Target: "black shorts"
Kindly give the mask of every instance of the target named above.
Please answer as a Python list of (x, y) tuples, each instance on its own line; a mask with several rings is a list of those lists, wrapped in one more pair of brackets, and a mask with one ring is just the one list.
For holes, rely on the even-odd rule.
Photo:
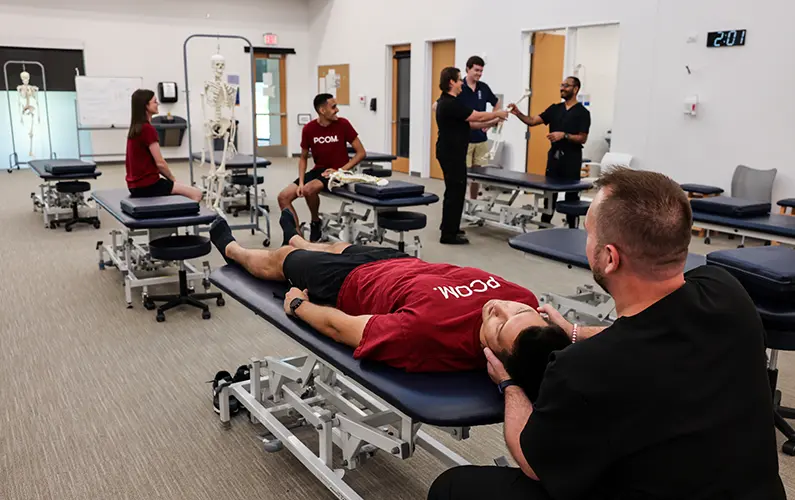
[(286, 256), (283, 265), (283, 273), (291, 286), (304, 290), (308, 290), (309, 298), (313, 303), (336, 306), (338, 294), (346, 278), (355, 268), (368, 263), (384, 260), (409, 257), (409, 255), (394, 249), (389, 248), (357, 245), (353, 245), (344, 249), (341, 254), (335, 254), (297, 249)]
[(174, 182), (168, 179), (162, 177), (152, 185), (143, 187), (129, 188), (130, 196), (134, 198), (139, 197), (154, 197), (171, 195), (173, 190)]
[[(323, 183), (324, 189), (328, 190), (329, 179), (321, 175), (326, 169), (322, 168), (320, 169), (314, 169), (309, 171), (305, 173), (304, 180), (304, 185), (308, 184), (313, 180), (317, 179)], [(300, 178), (297, 178), (293, 183), (300, 186)]]

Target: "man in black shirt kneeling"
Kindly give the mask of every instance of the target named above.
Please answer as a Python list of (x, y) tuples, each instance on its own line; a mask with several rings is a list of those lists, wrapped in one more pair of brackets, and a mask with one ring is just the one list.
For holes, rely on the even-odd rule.
[(664, 499), (715, 500), (786, 499), (779, 473), (771, 391), (767, 380), (763, 325), (752, 301), (740, 284), (724, 270), (706, 265), (683, 274), (693, 218), (685, 194), (677, 184), (659, 173), (619, 169), (600, 178), (599, 191), (586, 217), (587, 242), (586, 253), (596, 282), (614, 297), (618, 319), (608, 328), (588, 328), (570, 324), (548, 305), (543, 311), (571, 337), (572, 344), (552, 355), (536, 400), (530, 401), (522, 388), (507, 381), (518, 374), (507, 372), (498, 358), (504, 359), (513, 373), (521, 362), (486, 350), (490, 374), (505, 392), (505, 442), (519, 467), (458, 467), (445, 472), (432, 484), (429, 500), (449, 499), (660, 500)]

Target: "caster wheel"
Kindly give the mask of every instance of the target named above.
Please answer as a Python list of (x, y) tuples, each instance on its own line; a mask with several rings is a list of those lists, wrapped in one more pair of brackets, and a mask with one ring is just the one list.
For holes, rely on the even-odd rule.
[(708, 236), (706, 239), (705, 237), (704, 243), (708, 245), (711, 243), (711, 240)]
[(744, 248), (744, 245), (738, 245), (737, 249), (738, 248), (739, 249)]
[(143, 304), (146, 310), (153, 310), (155, 309), (155, 305), (154, 302), (151, 301), (147, 299), (148, 300), (144, 300)]
[(202, 280), (202, 286), (206, 289), (204, 290), (209, 290), (211, 286), (211, 284), (209, 280), (205, 278), (203, 279)]
[(69, 226), (65, 228), (65, 231), (68, 232), (72, 232), (72, 227)]
[(226, 208), (228, 209), (225, 209), (225, 212), (228, 214), (232, 213), (231, 209), (230, 208)]
[(268, 238), (266, 238), (263, 242), (263, 246), (265, 247), (269, 247), (270, 243), (270, 239)]
[(782, 447), (782, 451), (786, 454), (791, 456), (795, 456), (795, 442), (791, 441), (786, 441)]
[(157, 313), (156, 318), (157, 322), (164, 322), (165, 320), (165, 315), (162, 313)]
[(99, 268), (100, 270), (104, 270), (105, 269), (105, 265), (104, 260), (103, 262), (99, 262)]
[(253, 229), (251, 229), (251, 234), (252, 236), (255, 235), (255, 230)]
[(202, 319), (207, 320), (211, 318), (211, 314), (210, 311), (206, 310), (202, 312)]
[(100, 220), (99, 222), (98, 220), (93, 222), (93, 226), (95, 229), (99, 229), (101, 226)]
[(195, 293), (195, 288), (193, 287), (189, 287), (188, 290), (189, 293), (191, 294)]
[(283, 444), (278, 440), (274, 440), (272, 441), (265, 441), (263, 445), (266, 452), (271, 453), (280, 452), (283, 448)]
[(225, 300), (222, 298), (218, 298), (216, 301), (217, 306), (222, 307), (225, 305)]
[(54, 221), (51, 221), (49, 224), (49, 228), (52, 229), (56, 229), (57, 225), (58, 224)]
[(238, 211), (234, 211), (232, 214), (233, 217), (237, 218), (239, 214), (239, 212)]

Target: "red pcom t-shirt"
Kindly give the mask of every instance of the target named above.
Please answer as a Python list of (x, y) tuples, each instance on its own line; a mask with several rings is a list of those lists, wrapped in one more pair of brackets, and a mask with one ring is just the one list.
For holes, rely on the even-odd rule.
[(482, 320), (482, 308), (488, 300), (497, 299), (520, 302), (536, 308), (539, 302), (532, 292), (493, 274), (478, 269), (426, 262), (415, 258), (402, 258), (375, 262), (356, 268), (345, 280), (338, 296), (337, 307), (348, 314), (355, 315), (374, 314), (366, 325), (361, 343), (354, 353), (354, 357), (377, 360), (410, 372), (457, 371), (483, 369), (487, 364), (478, 338)]
[(158, 181), (160, 177), (159, 170), (149, 148), (152, 143), (158, 142), (158, 135), (156, 129), (148, 122), (143, 124), (141, 132), (137, 137), (127, 140), (126, 155), (125, 166), (126, 164), (126, 181), (129, 188), (146, 187), (152, 185)]
[(315, 119), (305, 125), (302, 132), (301, 148), (310, 150), (315, 164), (313, 170), (330, 168), (336, 170), (344, 166), (349, 160), (347, 144), (352, 142), (357, 138), (358, 134), (349, 121), (343, 118), (339, 118), (326, 127), (320, 125)]

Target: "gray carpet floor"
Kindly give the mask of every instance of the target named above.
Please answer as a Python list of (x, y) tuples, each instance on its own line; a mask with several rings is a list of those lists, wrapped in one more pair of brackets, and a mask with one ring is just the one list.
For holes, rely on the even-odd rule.
[[(126, 309), (120, 273), (115, 269), (98, 270), (96, 242), (109, 239), (108, 232), (119, 225), (103, 212), (101, 230), (79, 225), (72, 233), (44, 228), (40, 213), (33, 212), (29, 194), (37, 189), (40, 179), (29, 171), (0, 174), (0, 464), (0, 500), (170, 499), (248, 499), (255, 498), (324, 499), (333, 497), (289, 452), (263, 453), (259, 437), (263, 430), (239, 415), (229, 430), (222, 428), (212, 408), (209, 381), (220, 369), (232, 371), (252, 357), (292, 355), (301, 351), (231, 298), (223, 308), (211, 302), (212, 320), (203, 321), (198, 310), (183, 308), (169, 312), (166, 323), (156, 323), (154, 313), (143, 308), (137, 295), (134, 309)], [(462, 247), (441, 246), (437, 241), (441, 204), (422, 209), (429, 215), (428, 228), (422, 232), (424, 259), (479, 267), (509, 278), (535, 291), (567, 293), (590, 278), (587, 273), (526, 256), (507, 247), (508, 232), (477, 227), (467, 231), (473, 245)], [(421, 499), (443, 467), (428, 454), (421, 451), (404, 463), (380, 454), (363, 469), (347, 473), (345, 479), (367, 499)], [(436, 431), (430, 432), (473, 463), (489, 464), (494, 457), (507, 455), (499, 426), (473, 429), (471, 439), (459, 443)], [(271, 207), (279, 190), (296, 176), (296, 160), (279, 159), (264, 173)], [(795, 405), (795, 372), (791, 355), (781, 356), (780, 384), (785, 400)], [(124, 187), (124, 166), (103, 166), (103, 176), (92, 183), (95, 189)], [(795, 488), (795, 457), (780, 456), (781, 474), (790, 492)], [(718, 236), (710, 247), (695, 239), (691, 250), (698, 253), (736, 244)], [(259, 247), (263, 237), (240, 230), (237, 235), (243, 245)], [(440, 181), (414, 179), (440, 195), (444, 187)], [(186, 164), (171, 165), (179, 180), (188, 181)], [(272, 241), (281, 242), (280, 229), (274, 216)], [(222, 260), (215, 251), (209, 258), (213, 266), (221, 266)], [(308, 213), (303, 202), (296, 204), (304, 220)], [(324, 209), (333, 204), (324, 198)]]

